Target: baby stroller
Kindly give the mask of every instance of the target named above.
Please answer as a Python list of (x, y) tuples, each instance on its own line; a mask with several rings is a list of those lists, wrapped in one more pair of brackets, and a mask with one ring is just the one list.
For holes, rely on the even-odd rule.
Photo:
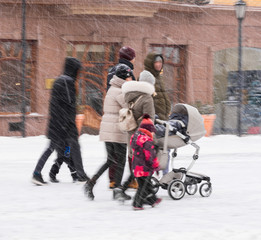
[[(165, 135), (164, 137), (160, 136), (157, 140), (156, 146), (158, 147), (158, 157), (160, 164), (160, 169), (162, 170), (166, 168), (168, 161), (168, 150), (174, 149), (171, 155), (171, 161), (173, 166), (174, 159), (177, 155), (177, 148), (187, 145), (190, 145), (195, 148), (195, 152), (192, 158), (190, 165), (186, 168), (173, 169), (159, 180), (153, 176), (151, 180), (154, 192), (156, 193), (160, 187), (167, 190), (170, 197), (175, 200), (181, 199), (185, 194), (194, 195), (198, 189), (198, 184), (203, 182), (200, 186), (199, 190), (201, 197), (209, 197), (212, 192), (212, 186), (210, 181), (210, 177), (202, 174), (191, 172), (190, 170), (198, 158), (199, 151), (200, 147), (194, 142), (204, 136), (206, 132), (204, 127), (203, 118), (195, 107), (185, 104), (176, 104), (172, 113), (173, 119), (168, 121), (164, 121), (157, 119), (156, 120), (155, 128), (164, 126)], [(158, 138), (158, 133), (155, 134)]]

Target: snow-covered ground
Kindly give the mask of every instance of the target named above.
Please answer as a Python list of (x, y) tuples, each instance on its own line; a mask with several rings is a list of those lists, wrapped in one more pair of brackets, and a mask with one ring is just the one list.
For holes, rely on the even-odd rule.
[[(226, 135), (205, 137), (196, 142), (201, 146), (199, 158), (192, 170), (210, 176), (213, 187), (212, 195), (208, 198), (202, 198), (198, 192), (193, 196), (185, 195), (180, 201), (175, 201), (170, 198), (166, 190), (159, 189), (158, 196), (163, 198), (162, 204), (154, 208), (147, 206), (144, 211), (133, 211), (131, 207), (131, 200), (122, 205), (112, 200), (112, 191), (108, 189), (108, 172), (101, 177), (94, 189), (95, 201), (90, 201), (85, 198), (82, 190), (83, 184), (72, 183), (68, 168), (64, 164), (58, 177), (61, 182), (57, 184), (51, 183), (44, 187), (35, 186), (30, 182), (33, 169), (39, 157), (48, 144), (48, 140), (43, 136), (22, 138), (10, 137), (0, 137), (0, 239), (7, 240), (52, 239), (73, 240), (84, 239), (97, 240), (101, 239), (126, 240), (138, 239), (161, 240), (173, 239), (200, 240), (261, 240), (261, 183), (260, 179), (261, 161), (261, 136), (244, 136), (240, 138), (236, 136)], [(98, 137), (84, 134), (80, 138), (81, 147), (85, 169), (88, 175), (92, 176), (105, 159), (105, 150), (103, 142), (99, 142)], [(179, 149), (175, 167), (187, 167), (191, 160), (194, 150), (190, 145)], [(44, 179), (48, 181), (48, 172), (55, 157), (54, 153), (44, 168), (43, 172)], [(128, 189), (129, 194), (133, 196), (135, 192)], [(126, 167), (125, 179), (129, 173)]]

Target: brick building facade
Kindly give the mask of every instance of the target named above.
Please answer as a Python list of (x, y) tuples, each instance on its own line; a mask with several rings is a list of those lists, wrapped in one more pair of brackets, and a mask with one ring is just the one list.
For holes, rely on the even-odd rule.
[[(66, 0), (61, 1), (41, 0), (28, 1), (26, 8), (26, 37), (27, 41), (26, 80), (26, 135), (39, 135), (45, 133), (48, 116), (48, 107), (51, 81), (61, 73), (63, 63), (65, 56), (75, 56), (83, 62), (84, 67), (78, 81), (81, 104), (85, 106), (86, 119), (85, 124), (85, 132), (97, 129), (98, 125), (92, 126), (92, 118), (98, 119), (102, 114), (102, 101), (105, 94), (106, 84), (106, 74), (109, 68), (117, 62), (119, 47), (126, 45), (131, 46), (136, 50), (135, 75), (143, 70), (143, 60), (148, 52), (152, 50), (160, 52), (164, 55), (166, 62), (163, 74), (166, 78), (167, 89), (173, 105), (178, 102), (193, 103), (200, 101), (204, 103), (213, 103), (215, 74), (219, 69), (219, 65), (216, 61), (216, 53), (229, 49), (236, 49), (238, 45), (238, 27), (233, 6), (229, 6), (210, 4), (202, 6), (183, 4), (179, 4), (175, 1), (118, 1)], [(10, 0), (0, 0), (0, 94), (1, 98), (0, 113), (0, 134), (5, 136), (20, 135), (20, 132), (9, 132), (9, 123), (20, 121), (21, 117), (20, 110), (21, 99), (20, 94), (21, 68), (21, 30), (22, 26), (21, 5)], [(253, 49), (261, 49), (261, 36), (261, 9), (257, 7), (249, 7), (243, 25), (243, 46)], [(228, 70), (235, 71), (237, 63)]]

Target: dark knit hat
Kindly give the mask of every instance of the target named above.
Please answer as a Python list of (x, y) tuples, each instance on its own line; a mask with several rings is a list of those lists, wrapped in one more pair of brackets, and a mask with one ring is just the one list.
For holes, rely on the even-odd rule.
[(134, 59), (136, 57), (135, 50), (133, 48), (126, 46), (125, 46), (121, 48), (119, 52), (119, 57), (130, 61)]
[(127, 78), (132, 76), (132, 72), (131, 68), (124, 64), (120, 64), (118, 65), (117, 66), (115, 71), (115, 75), (120, 78), (125, 80)]
[(148, 114), (144, 114), (143, 117), (142, 121), (141, 122), (139, 127), (142, 128), (143, 128), (151, 132), (154, 132), (155, 134), (156, 130), (156, 129), (153, 122)]

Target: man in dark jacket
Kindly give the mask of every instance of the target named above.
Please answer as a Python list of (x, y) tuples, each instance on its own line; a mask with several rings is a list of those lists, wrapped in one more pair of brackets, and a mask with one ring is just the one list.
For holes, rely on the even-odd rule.
[[(120, 64), (124, 64), (131, 68), (132, 71), (134, 69), (134, 67), (133, 65), (135, 60), (136, 54), (134, 49), (130, 47), (126, 46), (125, 46), (121, 48), (119, 52), (119, 61), (116, 65), (111, 68), (107, 76), (107, 90), (109, 89), (110, 85), (110, 81), (115, 73), (117, 65)], [(132, 72), (131, 75), (133, 80), (136, 80)]]
[[(74, 166), (76, 170), (79, 181), (87, 181), (88, 178), (83, 168), (82, 159), (80, 150), (80, 146), (78, 142), (78, 134), (75, 122), (76, 112), (76, 93), (75, 82), (79, 71), (81, 67), (81, 63), (76, 59), (68, 56), (65, 60), (64, 70), (64, 74), (58, 77), (54, 83), (49, 107), (49, 118), (48, 131), (47, 136), (51, 141), (51, 145), (53, 149), (57, 151), (58, 158), (64, 158), (64, 154), (65, 146), (70, 146), (71, 150), (71, 156)], [(42, 180), (41, 171), (48, 157), (43, 155), (39, 160), (37, 164), (36, 168), (33, 174), (32, 182), (38, 185), (43, 185), (47, 183)]]

